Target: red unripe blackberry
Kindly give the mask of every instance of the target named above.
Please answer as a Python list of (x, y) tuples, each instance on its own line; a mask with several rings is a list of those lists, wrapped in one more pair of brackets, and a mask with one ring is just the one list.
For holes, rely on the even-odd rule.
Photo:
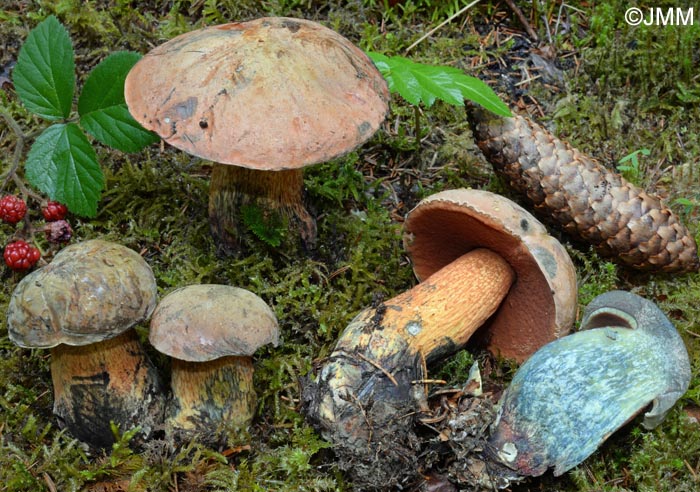
[(59, 202), (53, 201), (48, 201), (45, 207), (42, 208), (42, 214), (45, 220), (50, 222), (51, 221), (64, 220), (67, 213), (67, 207)]
[(0, 219), (9, 224), (15, 224), (24, 218), (27, 210), (27, 206), (24, 200), (15, 195), (5, 195), (0, 200)]
[(40, 251), (35, 247), (22, 240), (20, 240), (9, 243), (5, 248), (3, 256), (8, 267), (15, 271), (24, 271), (29, 269), (35, 265), (41, 256)]

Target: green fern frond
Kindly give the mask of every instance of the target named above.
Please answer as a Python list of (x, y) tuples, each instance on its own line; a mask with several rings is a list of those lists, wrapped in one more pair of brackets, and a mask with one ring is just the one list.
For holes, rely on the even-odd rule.
[(277, 247), (281, 244), (286, 228), (286, 223), (282, 216), (276, 211), (263, 211), (260, 207), (253, 205), (246, 205), (241, 208), (241, 215), (243, 222), (247, 229), (253, 233), (256, 237), (270, 246)]

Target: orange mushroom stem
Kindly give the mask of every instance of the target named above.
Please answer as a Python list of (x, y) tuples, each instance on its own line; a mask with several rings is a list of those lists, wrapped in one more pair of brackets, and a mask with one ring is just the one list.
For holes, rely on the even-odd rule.
[(84, 346), (73, 346), (61, 344), (51, 348), (51, 374), (54, 391), (54, 412), (62, 427), (67, 427), (75, 437), (96, 447), (108, 448), (115, 442), (110, 423), (120, 424), (122, 431), (138, 426), (148, 434), (162, 425), (164, 406), (164, 391), (156, 368), (149, 360), (135, 330), (131, 329), (114, 338)]
[(462, 256), (411, 289), (383, 303), (379, 307), (366, 310), (359, 314), (347, 328), (337, 343), (334, 354), (344, 357), (359, 353), (357, 347), (368, 347), (373, 354), (375, 363), (379, 366), (386, 355), (394, 352), (393, 343), (406, 343), (407, 349), (419, 354), (428, 364), (446, 353), (463, 346), (473, 333), (496, 311), (515, 278), (513, 271), (506, 261), (497, 254), (486, 249), (476, 249)]
[(202, 362), (193, 362), (176, 359), (172, 359), (171, 385), (173, 397), (169, 414), (166, 424), (168, 429), (184, 436), (190, 435), (196, 432), (203, 436), (205, 441), (215, 442), (220, 438), (215, 434), (226, 429), (246, 429), (253, 419), (257, 397), (253, 382), (254, 367), (251, 356), (226, 356), (214, 360)]
[[(485, 249), (477, 249), (466, 254), (443, 268), (415, 287), (375, 307), (362, 311), (346, 328), (320, 374), (318, 383), (323, 395), (314, 406), (311, 418), (325, 428), (341, 428), (356, 438), (363, 433), (368, 439), (373, 427), (367, 425), (366, 416), (371, 413), (373, 400), (388, 404), (387, 394), (394, 398), (398, 408), (412, 405), (412, 392), (426, 376), (425, 365), (463, 346), (470, 337), (496, 310), (506, 295), (515, 277), (508, 263), (497, 254)], [(347, 407), (356, 407), (357, 411), (349, 412)]]
[(415, 469), (417, 440), (412, 424), (426, 404), (426, 366), (463, 347), (480, 326), (486, 331), (486, 344), (495, 353), (522, 361), (543, 344), (567, 333), (573, 322), (576, 305), (575, 270), (563, 247), (526, 211), (503, 197), (479, 190), (452, 190), (434, 195), (422, 201), (406, 218), (404, 242), (413, 260), (414, 270), (422, 282), (410, 290), (357, 315), (342, 333), (333, 352), (313, 380), (304, 389), (304, 409), (309, 419), (334, 446), (341, 468), (350, 469), (355, 483), (369, 487), (397, 485), (404, 469)]

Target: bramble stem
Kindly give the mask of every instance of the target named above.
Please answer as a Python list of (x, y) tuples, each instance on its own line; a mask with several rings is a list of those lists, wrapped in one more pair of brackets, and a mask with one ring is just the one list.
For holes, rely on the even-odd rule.
[[(34, 192), (26, 186), (22, 178), (17, 174), (22, 158), (26, 141), (34, 137), (43, 130), (37, 130), (28, 134), (24, 132), (20, 126), (8, 111), (4, 109), (0, 108), (0, 115), (5, 121), (7, 125), (16, 135), (16, 142), (12, 160), (9, 169), (6, 174), (0, 176), (0, 195), (11, 180), (12, 180), (20, 193), (26, 198), (30, 197), (40, 204), (44, 199)], [(28, 215), (25, 215), (23, 231), (30, 241), (35, 244), (34, 237), (35, 230), (32, 226)], [(42, 250), (42, 259), (44, 254)]]
[(11, 179), (12, 179), (22, 195), (32, 198), (38, 202), (42, 202), (43, 198), (31, 190), (25, 185), (23, 180), (18, 177), (17, 173), (24, 151), (25, 142), (44, 130), (37, 130), (28, 134), (23, 132), (20, 126), (8, 111), (0, 108), (0, 114), (7, 124), (10, 129), (15, 133), (17, 140), (13, 157), (9, 171), (1, 177), (2, 181), (0, 185), (0, 193)]
[[(6, 110), (0, 108), (0, 114), (7, 124), (10, 129), (14, 132), (17, 137), (17, 141), (10, 169), (5, 175), (1, 177), (2, 181), (0, 184), (0, 193), (4, 189), (10, 179), (14, 179), (17, 170), (23, 154), (25, 140), (27, 139), (27, 135), (22, 130), (18, 123), (14, 119)], [(15, 178), (15, 184), (17, 181)]]

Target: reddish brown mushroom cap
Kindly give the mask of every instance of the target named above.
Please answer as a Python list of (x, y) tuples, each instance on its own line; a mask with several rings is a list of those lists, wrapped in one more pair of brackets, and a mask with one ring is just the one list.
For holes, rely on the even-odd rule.
[(576, 274), (571, 260), (561, 244), (549, 235), (543, 225), (524, 209), (504, 197), (482, 190), (450, 190), (433, 195), (419, 203), (409, 214), (405, 223), (404, 244), (411, 257), (416, 276), (422, 280), (466, 253), (477, 248), (487, 248), (501, 255), (515, 271), (516, 280), (496, 313), (480, 332), (485, 335), (488, 347), (496, 354), (522, 361), (544, 344), (569, 332), (575, 319), (576, 303)]
[(151, 51), (133, 67), (126, 80), (125, 97), (131, 114), (146, 128), (154, 131), (170, 144), (191, 154), (220, 163), (232, 164), (259, 170), (293, 169), (328, 160), (348, 152), (368, 139), (383, 121), (388, 110), (389, 94), (385, 80), (363, 52), (339, 34), (315, 22), (289, 18), (264, 18), (251, 21), (228, 24), (201, 29), (176, 37)]

